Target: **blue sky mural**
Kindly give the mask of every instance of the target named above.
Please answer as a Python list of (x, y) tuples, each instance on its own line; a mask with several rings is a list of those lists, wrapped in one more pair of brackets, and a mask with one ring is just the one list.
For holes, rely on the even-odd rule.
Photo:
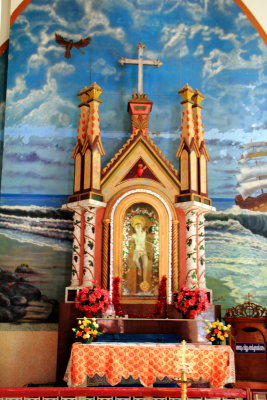
[[(73, 166), (71, 155), (76, 139), (79, 114), (77, 92), (95, 81), (103, 88), (100, 110), (102, 139), (106, 154), (102, 159), (104, 166), (130, 135), (130, 118), (127, 112), (127, 103), (137, 88), (137, 67), (129, 65), (123, 67), (117, 62), (121, 57), (137, 58), (137, 42), (142, 41), (146, 46), (144, 57), (150, 59), (160, 59), (163, 64), (160, 68), (144, 67), (144, 91), (154, 103), (150, 118), (150, 135), (174, 165), (179, 166), (175, 154), (179, 144), (181, 115), (180, 97), (177, 92), (186, 82), (205, 95), (203, 115), (206, 142), (211, 158), (209, 165), (209, 197), (218, 199), (214, 202), (218, 212), (206, 215), (206, 253), (207, 285), (224, 309), (244, 301), (248, 292), (253, 293), (253, 301), (266, 305), (267, 214), (263, 212), (244, 211), (233, 205), (237, 192), (237, 177), (240, 157), (243, 150), (240, 146), (250, 142), (267, 141), (267, 116), (266, 105), (267, 83), (267, 49), (261, 38), (233, 0), (46, 0), (32, 0), (12, 26), (10, 40), (6, 102), (6, 113), (4, 95), (0, 101), (0, 122), (5, 118), (4, 130), (0, 133), (4, 143), (1, 191), (2, 195), (0, 226), (0, 267), (12, 273), (20, 263), (28, 263), (35, 270), (42, 293), (51, 298), (61, 300), (70, 278), (71, 236), (70, 218), (52, 210), (66, 201), (66, 196), (72, 194)], [(93, 41), (81, 52), (72, 48), (70, 60), (64, 57), (64, 49), (55, 42), (55, 32), (66, 38), (76, 41), (89, 36)], [(52, 271), (58, 275), (57, 288), (51, 281)], [(6, 69), (6, 58), (0, 58), (0, 70)]]
[[(176, 164), (175, 154), (179, 140), (180, 114), (180, 99), (177, 91), (187, 82), (194, 88), (198, 88), (205, 96), (203, 113), (207, 144), (212, 160), (209, 166), (209, 196), (233, 199), (236, 194), (236, 176), (241, 150), (239, 146), (252, 140), (260, 141), (267, 137), (267, 114), (265, 108), (267, 85), (267, 52), (266, 47), (246, 17), (232, 0), (177, 1), (151, 0), (107, 0), (97, 1), (75, 0), (48, 1), (44, 5), (42, 0), (33, 0), (13, 25), (11, 33), (4, 147), (2, 193), (67, 194), (72, 193), (72, 161), (69, 156), (74, 145), (79, 114), (77, 93), (84, 87), (95, 81), (102, 87), (101, 124), (103, 142), (106, 152), (103, 163), (107, 162), (129, 135), (130, 125), (126, 103), (138, 86), (136, 66), (119, 66), (118, 59), (122, 57), (137, 58), (136, 44), (140, 41), (146, 44), (145, 58), (158, 58), (164, 63), (160, 68), (146, 67), (144, 73), (144, 90), (154, 102), (150, 122), (151, 135), (169, 158)], [(90, 36), (92, 41), (82, 54), (76, 49), (72, 49), (70, 60), (64, 59), (64, 49), (54, 42), (55, 32), (74, 40)]]

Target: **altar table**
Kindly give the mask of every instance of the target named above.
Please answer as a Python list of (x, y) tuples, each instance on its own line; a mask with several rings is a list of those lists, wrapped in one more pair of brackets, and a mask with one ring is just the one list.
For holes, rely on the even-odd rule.
[[(150, 386), (155, 382), (157, 378), (161, 380), (167, 377), (170, 379), (180, 377), (180, 371), (182, 359), (182, 344), (176, 344), (130, 343), (99, 343), (95, 342), (90, 344), (73, 343), (71, 353), (67, 369), (64, 378), (69, 386), (80, 386), (85, 384), (87, 376), (92, 377), (96, 374), (101, 377), (105, 376), (107, 381), (112, 385), (118, 384), (122, 378), (128, 379), (131, 375), (134, 379), (139, 379), (143, 386)], [(235, 381), (234, 355), (230, 346), (217, 346), (202, 344), (186, 344), (185, 362), (190, 363), (191, 371), (187, 376), (195, 381), (202, 379), (210, 382), (211, 386), (216, 387), (220, 387), (227, 383), (231, 383)]]

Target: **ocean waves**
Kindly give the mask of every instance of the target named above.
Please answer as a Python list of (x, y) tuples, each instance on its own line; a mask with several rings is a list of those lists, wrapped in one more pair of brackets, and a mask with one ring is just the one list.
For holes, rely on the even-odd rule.
[(206, 263), (206, 276), (208, 281), (212, 282), (212, 288), (213, 292), (222, 294), (220, 301), (223, 311), (227, 308), (244, 302), (248, 293), (253, 293), (253, 301), (264, 306), (267, 306), (267, 227), (267, 217), (266, 213), (257, 213), (233, 208), (223, 212), (216, 212), (206, 215), (205, 231)]
[[(265, 213), (256, 212), (244, 210), (240, 210), (240, 208), (234, 205), (230, 210), (218, 212), (210, 213), (205, 216), (207, 222), (209, 223), (213, 221), (215, 222), (214, 226), (219, 226), (223, 229), (229, 229), (230, 225), (233, 229), (234, 232), (236, 229), (240, 229), (241, 231), (245, 228), (255, 234), (258, 234), (266, 238), (267, 238), (267, 214)], [(238, 222), (234, 226), (234, 221)], [(229, 225), (225, 224), (225, 222), (229, 222)]]
[(72, 240), (73, 225), (71, 213), (65, 210), (55, 209), (49, 207), (29, 206), (2, 206), (0, 209), (0, 233), (3, 235), (21, 242), (29, 242), (41, 246), (45, 245), (54, 247), (65, 248), (69, 248)]

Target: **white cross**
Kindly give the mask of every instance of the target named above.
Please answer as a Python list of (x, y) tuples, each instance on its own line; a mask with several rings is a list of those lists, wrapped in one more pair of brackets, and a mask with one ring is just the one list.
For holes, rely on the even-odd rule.
[(154, 66), (159, 67), (163, 64), (158, 59), (156, 60), (144, 60), (143, 57), (143, 51), (145, 47), (145, 45), (141, 42), (140, 41), (137, 45), (138, 51), (138, 59), (127, 59), (123, 57), (117, 61), (123, 66), (125, 64), (137, 64), (138, 66), (138, 94), (143, 94), (143, 65), (150, 65)]

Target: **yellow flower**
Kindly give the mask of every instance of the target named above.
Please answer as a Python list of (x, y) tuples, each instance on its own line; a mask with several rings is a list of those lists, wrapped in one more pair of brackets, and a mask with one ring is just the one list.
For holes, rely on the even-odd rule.
[(228, 333), (225, 332), (224, 335), (224, 337), (229, 337)]
[(214, 341), (216, 339), (212, 336), (210, 339), (210, 341)]
[(83, 338), (86, 339), (90, 337), (91, 336), (87, 333), (83, 335)]
[(83, 329), (84, 327), (84, 325), (80, 325), (80, 328)]

